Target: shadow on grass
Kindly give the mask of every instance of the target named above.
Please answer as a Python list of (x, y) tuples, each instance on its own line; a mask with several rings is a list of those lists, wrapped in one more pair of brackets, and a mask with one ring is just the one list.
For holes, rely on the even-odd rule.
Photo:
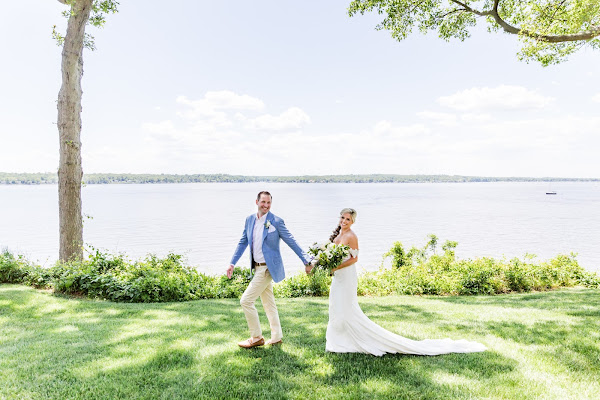
[[(473, 379), (487, 379), (489, 375), (514, 370), (513, 362), (496, 353), (426, 357), (391, 355), (380, 357), (358, 354), (329, 354), (324, 351), (328, 306), (327, 299), (281, 300), (280, 311), (286, 335), (284, 345), (246, 350), (237, 347), (236, 341), (247, 336), (247, 327), (237, 299), (161, 304), (121, 304), (61, 298), (27, 288), (0, 286), (2, 302), (2, 337), (10, 337), (10, 345), (2, 348), (0, 362), (6, 377), (2, 384), (8, 393), (35, 398), (126, 398), (130, 399), (263, 398), (417, 398), (469, 398), (469, 388), (454, 388), (436, 381), (435, 377), (440, 371)], [(386, 307), (383, 311), (415, 317), (421, 313), (418, 307)]]
[(383, 316), (391, 317), (399, 321), (408, 321), (416, 319), (423, 322), (432, 323), (437, 323), (446, 319), (438, 313), (426, 311), (424, 308), (405, 304), (396, 304), (392, 305), (386, 304), (382, 305), (380, 304), (372, 305), (359, 298), (359, 301), (361, 308), (365, 314), (371, 318), (375, 318)]
[[(0, 378), (1, 386), (16, 397), (47, 398), (209, 399), (232, 398), (261, 399), (326, 398), (465, 399), (479, 396), (472, 386), (498, 385), (507, 376), (518, 385), (527, 384), (528, 379), (522, 376), (517, 361), (492, 350), (483, 353), (446, 355), (431, 357), (388, 355), (381, 357), (359, 354), (333, 354), (325, 352), (325, 333), (328, 317), (328, 299), (278, 299), (285, 339), (281, 347), (268, 346), (247, 350), (238, 348), (236, 342), (247, 337), (247, 326), (237, 299), (155, 304), (121, 304), (61, 298), (27, 288), (0, 285), (0, 364), (7, 378)], [(485, 298), (426, 298), (455, 304), (494, 305), (511, 308), (529, 307), (550, 310), (560, 309), (573, 320), (570, 325), (548, 320), (535, 321), (530, 325), (512, 320), (454, 324), (459, 331), (495, 336), (524, 345), (561, 345), (544, 347), (547, 356), (575, 371), (597, 373), (600, 351), (592, 339), (578, 340), (573, 330), (591, 333), (599, 324), (588, 322), (594, 319), (600, 293), (574, 292), (545, 293), (534, 302), (529, 295), (515, 295), (511, 299)], [(367, 315), (385, 319), (410, 319), (442, 328), (454, 322), (414, 305), (381, 305), (361, 302)], [(261, 307), (257, 307), (264, 327), (266, 320)]]
[(451, 303), (454, 304), (500, 306), (508, 308), (529, 308), (543, 310), (566, 310), (575, 309), (580, 313), (582, 306), (591, 307), (592, 313), (600, 313), (600, 290), (594, 289), (576, 289), (563, 289), (545, 292), (525, 293), (518, 293), (489, 296), (428, 296), (427, 298), (431, 300)]
[(471, 306), (497, 306), (503, 309), (524, 309), (532, 317), (530, 321), (522, 321), (508, 320), (448, 323), (448, 329), (477, 334), (482, 336), (491, 335), (513, 342), (517, 345), (528, 345), (543, 346), (538, 352), (554, 363), (562, 365), (566, 370), (577, 373), (583, 372), (598, 376), (600, 369), (600, 290), (590, 289), (567, 289), (548, 292), (493, 296), (429, 298), (431, 300)]
[(565, 326), (558, 322), (551, 321), (535, 322), (529, 325), (523, 323), (511, 321), (491, 321), (489, 322), (481, 323), (475, 326), (467, 324), (459, 323), (455, 324), (453, 328), (458, 331), (468, 332), (483, 335), (489, 334), (507, 340), (527, 345), (533, 344), (538, 345), (561, 343), (572, 331), (572, 327)]
[[(474, 381), (491, 379), (498, 375), (515, 370), (516, 363), (496, 353), (462, 354), (427, 357), (400, 355), (387, 355), (382, 357), (360, 354), (337, 354), (325, 353), (321, 344), (318, 349), (309, 344), (302, 349), (303, 357), (299, 357), (286, 350), (285, 345), (280, 349), (259, 349), (237, 352), (232, 358), (215, 357), (209, 361), (212, 373), (202, 380), (207, 393), (216, 397), (275, 398), (279, 399), (298, 398), (310, 398), (315, 399), (338, 398), (451, 399), (471, 398), (472, 394), (468, 387), (457, 387), (435, 380), (442, 373)], [(224, 376), (228, 378), (226, 393), (222, 389)], [(247, 360), (254, 361), (249, 368), (243, 368)]]

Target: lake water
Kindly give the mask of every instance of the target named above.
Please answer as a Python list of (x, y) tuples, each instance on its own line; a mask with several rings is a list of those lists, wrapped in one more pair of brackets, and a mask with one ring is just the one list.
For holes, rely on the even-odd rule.
[[(270, 184), (252, 183), (89, 185), (83, 188), (84, 213), (89, 216), (84, 223), (84, 242), (97, 248), (125, 253), (132, 259), (151, 253), (163, 255), (170, 251), (185, 255), (189, 263), (203, 272), (214, 274), (223, 272), (242, 233), (245, 217), (257, 210), (254, 201), (257, 191), (268, 190), (273, 194), (272, 212), (284, 219), (288, 228), (304, 248), (317, 241), (325, 241), (336, 225), (339, 209), (350, 206), (359, 212), (353, 229), (358, 234), (360, 251), (359, 269), (374, 270), (381, 265), (383, 255), (396, 240), (407, 246), (424, 246), (429, 233), (437, 234), (441, 243), (446, 240), (458, 241), (457, 255), (464, 258), (477, 256), (512, 257), (532, 253), (543, 259), (562, 253), (576, 252), (581, 265), (588, 269), (600, 271), (600, 184), (596, 182), (556, 182), (551, 185), (558, 195), (546, 195), (549, 183), (357, 184)], [(0, 249), (5, 248), (48, 266), (56, 260), (58, 252), (58, 212), (57, 187), (53, 185), (28, 186), (0, 185)], [(295, 254), (282, 243), (282, 251), (288, 275), (304, 269)], [(246, 253), (237, 265), (248, 266)]]

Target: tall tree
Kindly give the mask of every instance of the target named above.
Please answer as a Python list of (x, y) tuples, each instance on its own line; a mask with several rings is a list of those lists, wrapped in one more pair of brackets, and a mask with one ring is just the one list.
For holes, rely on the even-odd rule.
[(98, 27), (104, 26), (106, 14), (116, 12), (118, 3), (112, 0), (57, 0), (71, 8), (63, 13), (68, 19), (66, 36), (59, 34), (54, 26), (53, 36), (59, 44), (63, 46), (61, 67), (62, 75), (62, 83), (58, 96), (58, 116), (57, 121), (60, 144), (60, 156), (58, 174), (59, 204), (59, 223), (60, 241), (59, 258), (63, 261), (83, 258), (83, 233), (81, 187), (83, 175), (81, 153), (81, 107), (82, 93), (81, 81), (83, 74), (83, 48), (95, 49), (93, 37), (85, 33), (86, 25), (91, 24)]
[(558, 63), (567, 59), (569, 55), (585, 46), (595, 49), (600, 49), (600, 0), (352, 0), (348, 9), (349, 15), (362, 14), (375, 10), (384, 16), (384, 20), (375, 27), (391, 31), (392, 37), (399, 41), (405, 39), (416, 26), (423, 34), (429, 31), (437, 31), (440, 38), (447, 40), (457, 38), (462, 41), (470, 36), (469, 28), (476, 25), (477, 19), (481, 18), (487, 21), (489, 31), (501, 31), (518, 36), (523, 44), (518, 55), (521, 60), (529, 61), (534, 60), (545, 66)]

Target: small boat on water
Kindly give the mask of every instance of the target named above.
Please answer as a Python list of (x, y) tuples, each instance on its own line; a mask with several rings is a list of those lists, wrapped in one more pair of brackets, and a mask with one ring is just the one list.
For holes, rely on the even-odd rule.
[(552, 184), (551, 181), (548, 185), (548, 187), (545, 193), (547, 194), (545, 195), (556, 195), (557, 193), (554, 189)]

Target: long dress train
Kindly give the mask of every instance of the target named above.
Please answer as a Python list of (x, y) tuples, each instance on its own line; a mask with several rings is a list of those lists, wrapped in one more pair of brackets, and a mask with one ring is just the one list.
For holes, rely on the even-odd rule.
[(451, 353), (485, 352), (486, 347), (482, 344), (465, 340), (437, 339), (430, 339), (418, 341), (409, 339), (390, 332), (373, 322), (362, 312), (357, 299), (357, 276), (355, 264), (336, 271), (332, 281), (329, 298), (329, 320), (326, 335), (326, 351), (340, 353), (364, 353), (381, 356), (387, 353), (398, 353), (430, 356)]

